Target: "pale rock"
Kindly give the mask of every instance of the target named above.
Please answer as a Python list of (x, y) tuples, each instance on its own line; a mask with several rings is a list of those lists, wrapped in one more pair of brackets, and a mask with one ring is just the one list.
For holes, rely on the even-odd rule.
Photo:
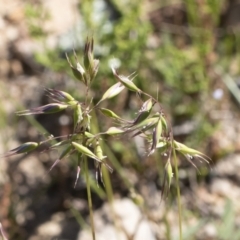
[[(113, 201), (113, 208), (116, 215), (116, 220), (118, 227), (115, 227), (113, 221), (108, 217), (111, 216), (111, 212), (109, 204), (105, 204), (102, 209), (96, 211), (94, 216), (95, 222), (96, 240), (104, 240), (108, 239), (115, 240), (126, 240), (128, 239), (126, 235), (130, 236), (134, 235), (134, 240), (155, 240), (156, 238), (154, 235), (149, 223), (144, 217), (141, 212), (139, 208), (129, 199), (125, 198), (126, 199), (121, 199)], [(79, 233), (77, 240), (91, 240), (92, 238), (90, 230), (84, 230)]]
[(47, 183), (50, 181), (49, 175), (46, 175), (46, 172), (43, 166), (37, 157), (33, 156), (29, 156), (29, 157), (24, 158), (20, 163), (18, 167), (19, 170), (26, 176), (27, 182), (29, 186), (32, 186), (38, 183), (38, 182)]

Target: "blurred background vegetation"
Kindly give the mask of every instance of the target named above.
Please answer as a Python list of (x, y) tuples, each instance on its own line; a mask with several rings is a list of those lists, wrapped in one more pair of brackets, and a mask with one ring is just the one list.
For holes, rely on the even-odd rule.
[[(72, 57), (72, 48), (76, 51), (81, 60), (85, 38), (93, 36), (95, 43), (95, 55), (100, 61), (100, 70), (92, 86), (91, 95), (96, 103), (109, 86), (115, 82), (109, 65), (114, 64), (122, 74), (128, 75), (136, 71), (138, 75), (135, 80), (136, 85), (153, 96), (159, 99), (173, 125), (173, 130), (176, 140), (183, 142), (190, 146), (207, 154), (213, 161), (210, 167), (198, 162), (200, 174), (183, 159), (179, 159), (183, 211), (184, 239), (234, 239), (239, 239), (240, 206), (237, 200), (240, 195), (240, 191), (237, 186), (239, 182), (240, 158), (239, 98), (240, 54), (240, 2), (236, 0), (127, 0), (123, 1), (111, 0), (71, 0), (27, 1), (13, 0), (8, 3), (0, 0), (0, 5), (4, 6), (0, 11), (0, 26), (1, 38), (0, 42), (1, 114), (0, 124), (2, 153), (26, 141), (37, 141), (51, 134), (55, 136), (72, 133), (72, 120), (69, 113), (23, 118), (16, 117), (14, 111), (47, 104), (48, 100), (44, 95), (44, 88), (48, 87), (66, 91), (80, 100), (84, 99), (84, 86), (73, 78), (65, 57), (65, 52)], [(48, 170), (59, 153), (40, 153), (8, 159), (0, 159), (0, 185), (0, 219), (10, 239), (86, 239), (81, 234), (88, 224), (85, 183), (82, 178), (75, 190), (73, 187), (76, 174), (76, 159), (65, 159), (48, 175)], [(143, 205), (137, 205), (143, 217), (147, 220), (155, 239), (178, 239), (178, 227), (176, 203), (176, 191), (173, 183), (169, 197), (160, 205), (164, 163), (161, 155), (157, 153), (147, 159), (144, 155), (141, 139), (136, 140), (127, 139), (106, 139), (105, 151), (115, 172), (110, 176), (112, 184), (106, 194), (103, 186), (97, 187), (94, 178), (95, 173), (92, 169), (92, 184), (94, 209), (100, 212), (104, 204), (115, 199), (131, 199), (136, 202), (145, 201)], [(135, 93), (125, 92), (113, 100), (102, 105), (127, 118), (133, 117), (141, 104)], [(96, 111), (97, 120), (94, 126), (97, 130), (104, 131), (112, 124)], [(122, 239), (142, 239), (127, 237)]]

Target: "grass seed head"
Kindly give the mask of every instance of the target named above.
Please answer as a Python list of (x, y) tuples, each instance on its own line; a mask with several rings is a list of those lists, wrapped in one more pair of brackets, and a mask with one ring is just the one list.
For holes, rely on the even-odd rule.
[(128, 126), (124, 128), (128, 128), (126, 130), (126, 132), (131, 132), (137, 130), (142, 130), (140, 131), (144, 132), (155, 126), (158, 121), (159, 117), (159, 113), (157, 116), (157, 114), (153, 116), (149, 118), (148, 118), (137, 124), (132, 125), (134, 126), (128, 127)]
[(128, 89), (128, 90), (139, 93), (140, 94), (142, 92), (128, 77), (120, 75), (118, 75), (116, 71), (112, 66), (112, 71), (114, 75), (120, 83)]
[(75, 131), (80, 123), (81, 123), (82, 120), (83, 122), (83, 115), (81, 105), (80, 103), (77, 103), (74, 108), (73, 112), (74, 128), (74, 133)]
[[(209, 157), (199, 151), (196, 150), (192, 148), (190, 148), (185, 145), (174, 140), (174, 144), (175, 150), (183, 154), (191, 163), (194, 157), (202, 160), (209, 164), (209, 163), (211, 160)], [(195, 166), (194, 163), (193, 165)]]
[(147, 155), (150, 155), (154, 153), (157, 147), (157, 143), (158, 144), (162, 134), (162, 122), (160, 118), (159, 118), (155, 128), (153, 129), (152, 136), (152, 145), (150, 153)]
[(3, 157), (7, 157), (12, 156), (17, 154), (26, 153), (27, 153), (36, 149), (39, 145), (39, 143), (35, 142), (27, 142), (19, 146), (18, 147), (11, 150), (3, 155)]
[(93, 52), (94, 42), (92, 37), (89, 41), (88, 37), (85, 44), (84, 55), (84, 66), (86, 70), (88, 70), (93, 67), (93, 61), (94, 59)]
[(125, 120), (121, 118), (116, 114), (112, 111), (108, 109), (104, 108), (100, 108), (101, 113), (105, 115), (106, 116), (119, 121), (123, 121)]
[(101, 102), (105, 100), (110, 99), (118, 95), (125, 87), (119, 82), (113, 85), (105, 92), (100, 100), (97, 104), (97, 105)]
[(63, 103), (67, 104), (72, 105), (76, 104), (78, 102), (68, 93), (63, 91), (52, 89), (48, 89), (48, 88), (44, 90), (47, 92), (48, 97), (49, 97), (54, 101), (58, 102), (59, 103)]
[(124, 130), (121, 129), (116, 127), (110, 127), (107, 131), (102, 134), (112, 135), (111, 136), (120, 134), (124, 133)]
[(165, 168), (166, 168), (167, 179), (168, 189), (170, 189), (171, 183), (173, 177), (173, 173), (171, 164), (170, 160), (170, 158), (166, 164)]
[(73, 66), (69, 59), (67, 53), (66, 56), (67, 60), (72, 71), (72, 72), (76, 79), (82, 82), (86, 85), (87, 85), (87, 78), (85, 70), (78, 61), (77, 58), (75, 51), (74, 52), (76, 64), (76, 67)]
[(101, 160), (89, 149), (81, 144), (74, 142), (72, 142), (72, 144), (78, 152), (83, 154), (91, 158), (97, 160), (95, 161), (101, 162)]
[(56, 103), (51, 103), (46, 105), (34, 108), (27, 110), (25, 110), (17, 112), (18, 117), (19, 116), (28, 115), (47, 114), (50, 114), (59, 112), (64, 110), (68, 108), (70, 106), (66, 104)]
[(88, 81), (87, 84), (89, 84), (92, 82), (96, 75), (98, 71), (99, 67), (99, 61), (98, 59), (94, 59), (93, 49), (94, 47), (94, 42), (93, 38), (89, 39), (87, 38), (85, 45), (83, 61), (84, 62), (84, 66), (86, 70), (86, 74), (88, 75), (87, 80)]

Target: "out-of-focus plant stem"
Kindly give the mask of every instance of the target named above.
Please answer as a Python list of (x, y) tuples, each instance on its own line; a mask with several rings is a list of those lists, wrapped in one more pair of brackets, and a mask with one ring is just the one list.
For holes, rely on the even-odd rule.
[(93, 211), (92, 202), (91, 193), (89, 177), (88, 165), (87, 158), (88, 157), (84, 156), (84, 163), (85, 173), (87, 189), (88, 204), (89, 208), (90, 216), (91, 227), (92, 235), (92, 239), (95, 240), (95, 231), (93, 215)]
[(179, 181), (178, 166), (177, 158), (176, 153), (174, 145), (172, 150), (173, 152), (174, 163), (175, 173), (176, 184), (177, 192), (178, 211), (179, 221), (179, 240), (182, 240), (182, 216), (181, 201), (181, 197)]

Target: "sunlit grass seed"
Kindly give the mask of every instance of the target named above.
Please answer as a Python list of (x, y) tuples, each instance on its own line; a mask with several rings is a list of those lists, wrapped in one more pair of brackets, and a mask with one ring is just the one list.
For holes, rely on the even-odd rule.
[(112, 71), (114, 75), (121, 84), (125, 86), (128, 90), (139, 93), (139, 94), (143, 91), (141, 90), (127, 77), (120, 75), (118, 75), (116, 71), (112, 66)]
[(115, 127), (110, 127), (108, 130), (101, 134), (113, 135), (111, 136), (121, 134), (125, 132), (125, 131), (119, 128)]
[(91, 158), (97, 160), (95, 161), (101, 162), (101, 159), (100, 159), (89, 149), (81, 144), (75, 143), (77, 142), (72, 142), (72, 144), (78, 152), (79, 152)]
[(125, 120), (121, 118), (116, 114), (112, 111), (108, 109), (104, 108), (102, 108), (98, 109), (102, 112), (101, 113), (108, 117), (112, 118), (116, 120), (122, 121), (126, 121)]
[[(103, 161), (105, 161), (103, 160), (107, 157), (103, 155), (103, 152), (101, 147), (98, 140), (95, 147), (95, 153), (97, 157)], [(96, 162), (95, 161), (96, 165), (95, 163), (96, 173), (96, 180), (98, 184), (98, 174), (100, 171), (100, 177), (101, 181), (103, 184), (104, 186), (104, 183), (102, 175), (102, 171), (101, 166), (102, 168), (102, 163)]]
[(160, 116), (163, 128), (167, 131), (168, 131), (168, 126), (166, 118), (162, 115)]
[(107, 99), (110, 99), (118, 95), (125, 87), (119, 82), (113, 85), (105, 92), (100, 100), (97, 104), (97, 105), (101, 102)]
[(173, 173), (171, 164), (170, 160), (170, 158), (166, 164), (165, 168), (166, 168), (167, 177), (168, 189), (170, 189), (171, 183), (173, 177)]

